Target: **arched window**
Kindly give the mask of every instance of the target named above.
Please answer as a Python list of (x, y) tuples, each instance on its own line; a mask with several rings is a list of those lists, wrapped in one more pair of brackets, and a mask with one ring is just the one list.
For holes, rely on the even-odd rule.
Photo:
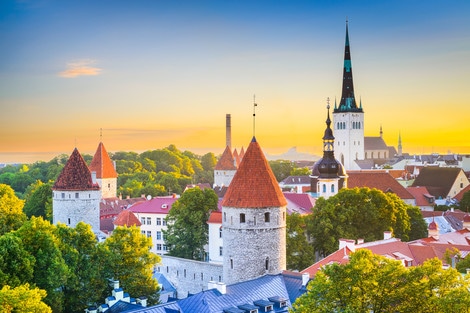
[(333, 183), (331, 186), (331, 193), (334, 193), (335, 191), (335, 187)]
[(324, 184), (322, 185), (323, 193), (326, 193), (326, 184)]

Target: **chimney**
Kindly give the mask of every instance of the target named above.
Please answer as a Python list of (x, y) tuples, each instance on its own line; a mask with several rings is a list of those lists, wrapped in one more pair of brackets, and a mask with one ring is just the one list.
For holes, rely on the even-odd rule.
[(357, 239), (357, 245), (359, 245), (364, 243), (364, 239), (360, 238), (361, 239)]
[(384, 231), (384, 240), (391, 239), (392, 237), (392, 232), (390, 231)]
[(221, 282), (218, 282), (217, 285), (217, 287), (216, 287), (218, 291), (222, 294), (226, 294), (226, 284)]
[(306, 286), (310, 279), (309, 273), (302, 273), (302, 286)]
[(226, 146), (228, 146), (231, 150), (231, 116), (230, 114), (226, 114)]
[(339, 249), (337, 250), (340, 250), (346, 247), (350, 249), (353, 253), (355, 250), (355, 242), (354, 240), (346, 239), (339, 239)]
[(143, 307), (147, 307), (147, 297), (143, 296), (140, 297), (136, 299), (137, 304), (139, 304)]
[(212, 289), (216, 289), (217, 287), (217, 282), (213, 281), (209, 281), (208, 284), (208, 290)]

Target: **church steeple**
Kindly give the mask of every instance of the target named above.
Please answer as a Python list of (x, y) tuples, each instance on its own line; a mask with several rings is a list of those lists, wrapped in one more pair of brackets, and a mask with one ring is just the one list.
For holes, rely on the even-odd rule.
[(358, 107), (356, 103), (354, 92), (353, 80), (351, 59), (350, 50), (349, 38), (348, 31), (348, 21), (346, 21), (346, 34), (345, 47), (344, 60), (343, 77), (342, 94), (339, 107), (335, 108), (334, 112), (362, 112), (362, 106)]
[(339, 165), (334, 156), (334, 142), (335, 138), (332, 131), (331, 126), (330, 128), (331, 123), (329, 111), (330, 107), (328, 98), (327, 112), (326, 127), (323, 138), (323, 158), (319, 162), (318, 170), (320, 174), (318, 178), (339, 178)]

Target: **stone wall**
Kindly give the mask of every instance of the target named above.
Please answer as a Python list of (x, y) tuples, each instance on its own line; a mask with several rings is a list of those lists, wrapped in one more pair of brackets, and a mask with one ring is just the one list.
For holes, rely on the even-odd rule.
[(189, 293), (194, 294), (207, 289), (210, 281), (223, 282), (223, 270), (222, 265), (174, 257), (164, 255), (162, 258), (162, 265), (157, 267), (157, 271), (163, 274), (176, 288), (176, 293), (178, 298), (186, 298)]

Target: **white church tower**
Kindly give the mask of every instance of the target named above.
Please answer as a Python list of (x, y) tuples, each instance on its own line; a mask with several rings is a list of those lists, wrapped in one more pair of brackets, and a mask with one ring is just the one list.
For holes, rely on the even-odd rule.
[(76, 147), (57, 179), (52, 189), (53, 191), (52, 207), (53, 213), (53, 223), (56, 224), (60, 222), (70, 227), (74, 227), (81, 221), (91, 225), (92, 229), (95, 233), (100, 231), (100, 203), (101, 195), (100, 188), (97, 182), (92, 179), (92, 174)]
[(348, 30), (348, 25), (346, 22), (346, 35), (344, 61), (343, 75), (342, 94), (339, 106), (335, 103), (335, 107), (333, 113), (333, 124), (336, 141), (335, 151), (340, 161), (344, 166), (346, 170), (356, 169), (360, 169), (354, 160), (364, 160), (365, 156), (364, 137), (364, 114), (361, 102), (358, 108), (355, 97), (353, 82), (352, 68), (350, 50)]
[(277, 274), (286, 269), (286, 208), (287, 202), (259, 145), (254, 136), (225, 195), (222, 204), (223, 260), (223, 275), (225, 284), (230, 284), (255, 278), (267, 274)]

